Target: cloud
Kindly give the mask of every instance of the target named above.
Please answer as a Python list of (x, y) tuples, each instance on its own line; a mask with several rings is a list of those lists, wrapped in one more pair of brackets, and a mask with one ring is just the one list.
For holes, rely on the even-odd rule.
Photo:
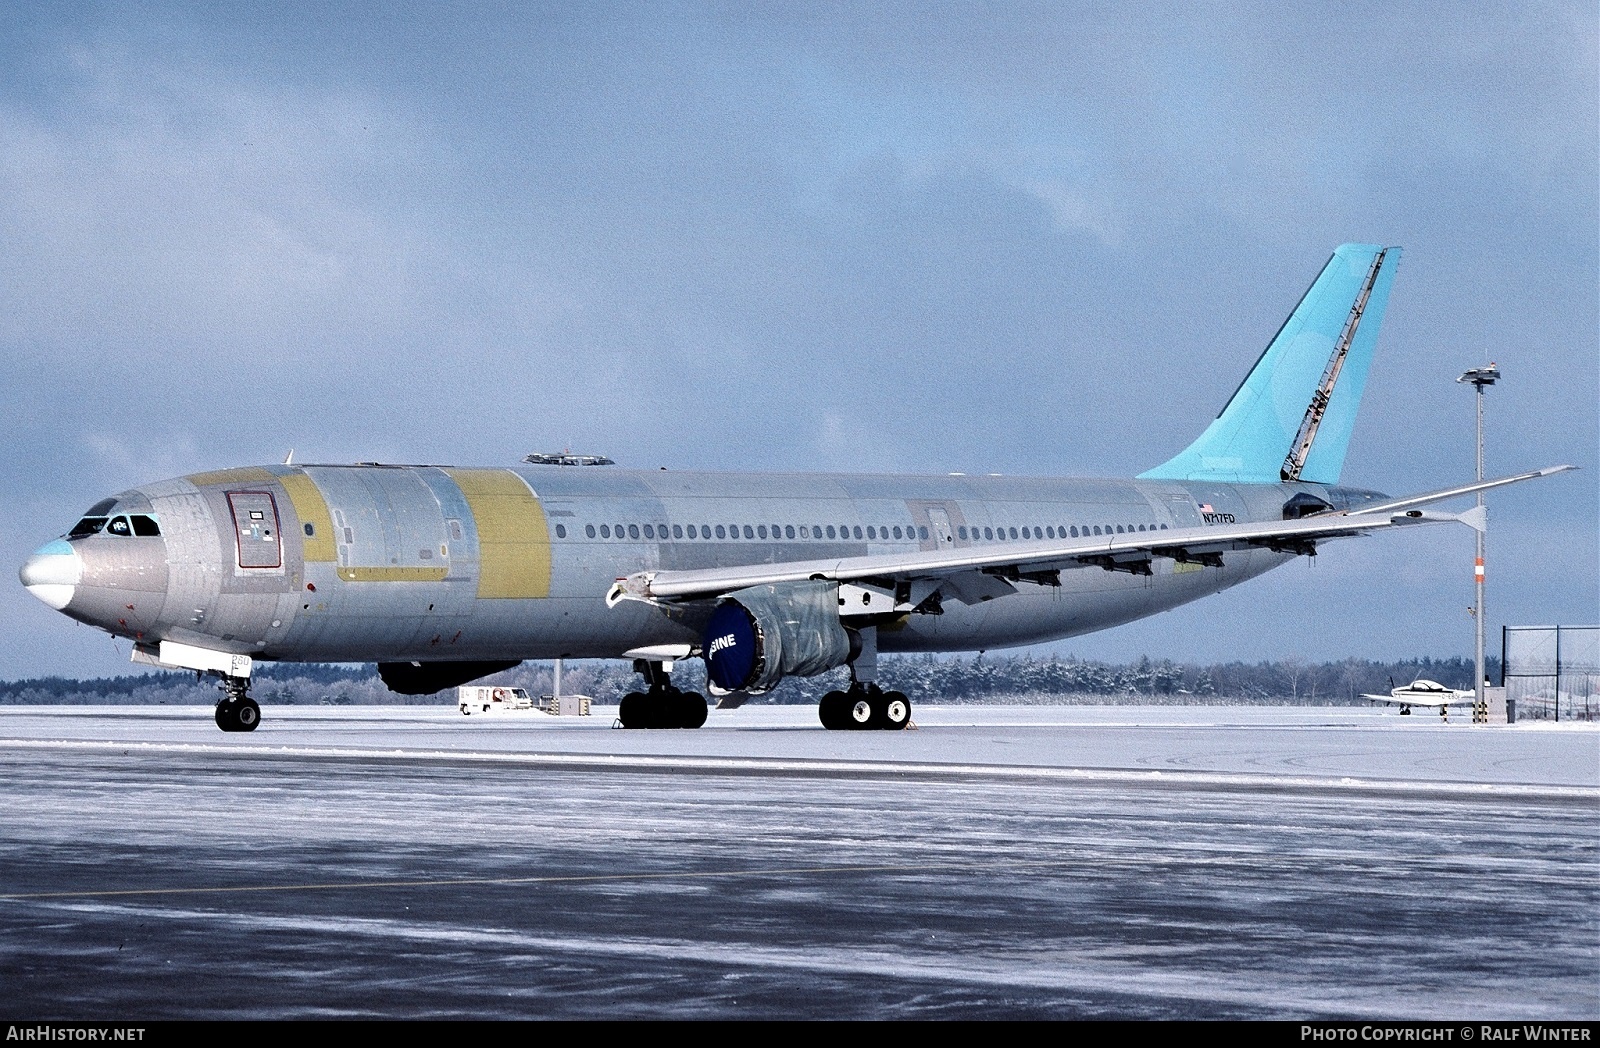
[[(1591, 4), (1502, 5), (1464, 20), (1424, 3), (1350, 11), (1229, 5), (938, 7), (517, 6), (441, 17), (434, 8), (265, 4), (216, 10), (156, 3), (37, 10), (0, 25), (0, 434), (0, 498), (9, 511), (0, 556), (15, 561), (96, 497), (162, 476), (252, 461), (373, 459), (511, 463), (531, 449), (570, 445), (645, 466), (1130, 475), (1176, 453), (1212, 418), (1337, 242), (1374, 239), (1407, 247), (1349, 458), (1348, 480), (1404, 492), (1456, 480), (1470, 470), (1470, 408), (1452, 378), (1487, 352), (1507, 370), (1491, 401), (1491, 460), (1516, 469), (1567, 460), (1598, 468), (1596, 18)], [(1556, 478), (1508, 496), (1538, 510), (1527, 526), (1567, 535), (1568, 572), (1527, 572), (1516, 606), (1592, 613), (1597, 495), (1593, 482)], [(1263, 652), (1283, 636), (1279, 617), (1246, 602), (1222, 643)], [(1422, 649), (1451, 642), (1443, 624), (1423, 615), (1396, 631)], [(1379, 560), (1352, 585), (1382, 590), (1391, 563)], [(0, 597), (0, 622), (24, 615)]]

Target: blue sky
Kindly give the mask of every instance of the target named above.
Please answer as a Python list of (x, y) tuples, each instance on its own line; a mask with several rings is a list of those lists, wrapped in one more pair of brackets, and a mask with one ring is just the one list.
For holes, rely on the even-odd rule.
[[(1490, 626), (1600, 619), (1600, 390), (1597, 303), (1597, 31), (1594, 4), (1372, 4), (1332, 10), (1265, 5), (551, 5), (123, 4), (0, 5), (0, 440), (0, 560), (15, 565), (98, 498), (142, 482), (233, 464), (296, 460), (513, 463), (529, 450), (571, 446), (639, 467), (1130, 475), (1167, 459), (1205, 428), (1338, 242), (1396, 243), (1405, 249), (1343, 480), (1400, 494), (1471, 478), (1472, 396), (1454, 377), (1494, 358), (1506, 380), (1488, 395), (1490, 473), (1571, 461), (1585, 469), (1491, 497)], [(1085, 657), (1209, 659), (1470, 654), (1471, 532), (1455, 527), (1330, 545), (1320, 557), (1185, 610), (1056, 647)], [(0, 677), (123, 672), (128, 653), (11, 587), (0, 587)]]

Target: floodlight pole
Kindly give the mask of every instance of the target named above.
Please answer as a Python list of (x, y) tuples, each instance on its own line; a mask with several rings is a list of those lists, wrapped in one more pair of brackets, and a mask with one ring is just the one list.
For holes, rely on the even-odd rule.
[[(1485, 534), (1487, 519), (1483, 512), (1484, 496), (1481, 490), (1476, 495), (1480, 528), (1475, 529), (1475, 558), (1474, 565), (1475, 597), (1474, 616), (1475, 622), (1474, 723), (1487, 723), (1488, 715), (1485, 687), (1485, 617), (1484, 598), (1485, 576)], [(1496, 363), (1490, 362), (1487, 367), (1470, 369), (1457, 379), (1458, 383), (1471, 383), (1476, 390), (1476, 480), (1482, 482), (1484, 474), (1483, 395), (1486, 388), (1496, 383), (1500, 376)]]

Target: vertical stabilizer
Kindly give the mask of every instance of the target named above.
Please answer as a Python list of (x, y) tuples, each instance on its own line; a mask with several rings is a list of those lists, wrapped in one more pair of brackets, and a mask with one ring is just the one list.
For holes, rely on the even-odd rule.
[(1296, 479), (1322, 483), (1338, 482), (1401, 249), (1394, 247), (1348, 244), (1339, 247), (1218, 417), (1192, 445), (1166, 463), (1142, 474), (1141, 478), (1267, 483)]

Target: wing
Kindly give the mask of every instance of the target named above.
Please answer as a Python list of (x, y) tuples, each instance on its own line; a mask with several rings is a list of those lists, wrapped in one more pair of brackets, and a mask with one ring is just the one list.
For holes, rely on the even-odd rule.
[(1083, 539), (996, 543), (964, 548), (690, 570), (639, 572), (617, 581), (606, 596), (609, 607), (627, 599), (661, 605), (707, 599), (746, 587), (820, 579), (893, 589), (895, 610), (912, 610), (938, 592), (969, 604), (1015, 592), (1015, 583), (1058, 584), (1061, 571), (1091, 567), (1150, 576), (1153, 558), (1166, 558), (1182, 563), (1220, 566), (1226, 553), (1254, 549), (1312, 555), (1318, 542), (1418, 524), (1455, 521), (1481, 529), (1483, 522), (1475, 510), (1460, 514), (1426, 512), (1416, 507), (1574, 468), (1561, 466), (1412, 496), (1356, 511), (1336, 511), (1290, 520), (1197, 527)]
[(1453, 706), (1469, 706), (1475, 703), (1475, 695), (1471, 693), (1462, 694), (1458, 692), (1453, 691), (1442, 694), (1419, 693), (1413, 696), (1401, 696), (1364, 693), (1362, 697), (1372, 700), (1395, 705), (1433, 708)]

